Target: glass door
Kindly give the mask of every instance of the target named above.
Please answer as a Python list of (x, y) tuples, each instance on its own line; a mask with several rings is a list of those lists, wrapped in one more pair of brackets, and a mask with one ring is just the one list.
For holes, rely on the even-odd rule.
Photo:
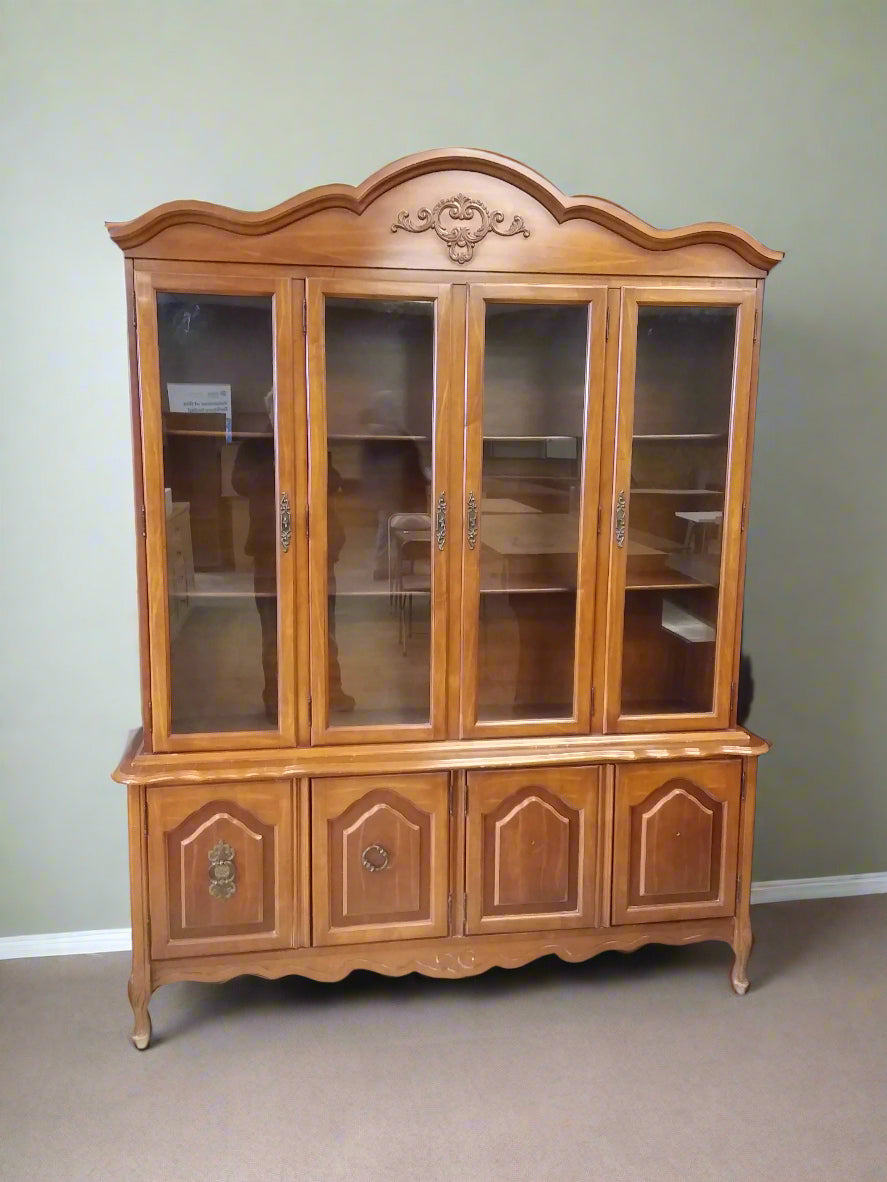
[(292, 289), (288, 281), (232, 277), (160, 275), (137, 272), (135, 277), (143, 431), (145, 529), (147, 557), (153, 735), (155, 751), (286, 745), (295, 743), (294, 517), (305, 494), (297, 489), (294, 436)]
[(462, 727), (464, 736), (577, 733), (588, 732), (591, 720), (593, 599), (606, 308), (606, 288), (533, 285), (472, 285), (469, 292), (467, 361), (465, 529), (463, 554)]
[(334, 743), (440, 738), (445, 734), (446, 564), (449, 547), (447, 470), (451, 292), (448, 285), (338, 280), (309, 280), (307, 305), (310, 443), (310, 541), (312, 690), (312, 741)]
[(623, 295), (620, 358), (618, 430), (612, 528), (610, 680), (608, 698), (608, 728), (621, 731), (673, 730), (696, 726), (725, 726), (729, 723), (744, 471), (755, 308), (755, 290), (625, 289)]

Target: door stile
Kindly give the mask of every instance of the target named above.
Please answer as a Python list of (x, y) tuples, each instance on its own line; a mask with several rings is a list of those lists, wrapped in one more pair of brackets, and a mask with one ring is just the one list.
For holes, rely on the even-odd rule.
[(622, 627), (614, 628), (611, 621), (612, 605), (620, 601), (611, 585), (617, 573), (612, 544), (617, 476), (617, 452), (620, 384), (619, 361), (620, 322), (622, 306), (622, 292), (620, 288), (610, 288), (607, 293), (607, 334), (601, 434), (598, 519), (600, 526), (598, 533), (595, 617), (594, 683), (598, 690), (594, 697), (592, 715), (592, 732), (599, 733), (607, 730), (612, 670), (621, 666)]
[(447, 718), (446, 736), (450, 738), (459, 738), (461, 734), (461, 699), (463, 629), (462, 625), (463, 567), (465, 545), (466, 507), (465, 399), (467, 352), (467, 284), (454, 284), (451, 289), (451, 321), (450, 392), (448, 417), (449, 469), (447, 484), (451, 491), (451, 534), (449, 542), (448, 572)]
[(293, 610), (295, 653), (295, 667), (299, 675), (295, 680), (295, 731), (297, 744), (301, 746), (310, 744), (310, 680), (308, 674), (310, 667), (310, 628), (308, 510), (309, 497), (308, 472), (307, 334), (304, 328), (305, 280), (291, 280), (290, 309), (290, 330), (292, 345), (292, 443), (295, 460), (294, 493), (291, 507), (294, 556), (294, 599)]
[[(731, 685), (735, 679), (734, 653), (742, 524), (741, 519), (749, 425), (749, 408), (754, 350), (755, 290), (708, 288), (623, 288), (620, 326), (617, 428), (613, 511), (610, 520), (610, 607), (609, 614), (606, 730), (623, 733), (672, 731), (698, 727), (726, 727), (732, 715)], [(629, 524), (631, 516), (631, 485), (639, 308), (643, 306), (733, 307), (737, 310), (730, 403), (721, 549), (719, 572), (712, 711), (636, 714), (624, 713), (621, 706)], [(618, 543), (619, 528), (624, 528), (624, 546)]]
[[(358, 742), (428, 740), (446, 737), (448, 583), (449, 555), (455, 540), (450, 517), (453, 496), (449, 482), (451, 473), (450, 423), (453, 381), (452, 352), (452, 293), (450, 284), (333, 279), (306, 280), (309, 470), (308, 489), (309, 523), (308, 567), (309, 573), (311, 676), (311, 743), (345, 744)], [(431, 511), (432, 519), (431, 573), (430, 722), (331, 726), (327, 674), (329, 649), (327, 552), (328, 414), (326, 375), (325, 302), (327, 295), (346, 298), (434, 301), (434, 374)], [(445, 497), (446, 531), (442, 547), (438, 546), (434, 533), (440, 496)]]
[[(462, 549), (462, 625), (461, 732), (463, 737), (588, 733), (591, 726), (597, 530), (606, 339), (607, 291), (606, 287), (552, 286), (529, 284), (471, 284), (468, 290), (465, 401), (465, 469), (464, 505), (473, 495), (477, 526), (475, 543), (472, 547), (467, 522)], [(576, 609), (573, 664), (573, 708), (571, 717), (531, 718), (496, 721), (478, 721), (479, 624), (481, 607), (480, 566), (483, 532), (482, 484), (483, 480), (485, 330), (486, 305), (489, 301), (532, 305), (580, 303), (588, 305), (585, 383), (582, 422), (584, 432), (579, 507), (579, 539), (576, 557)]]

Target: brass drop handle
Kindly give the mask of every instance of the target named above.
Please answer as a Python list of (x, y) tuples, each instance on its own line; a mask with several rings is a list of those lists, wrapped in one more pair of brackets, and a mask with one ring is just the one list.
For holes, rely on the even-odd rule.
[(478, 533), (478, 513), (476, 497), (474, 492), (470, 490), (467, 503), (467, 535), (468, 545), (471, 550), (475, 549)]
[(438, 498), (436, 516), (436, 535), (437, 547), (440, 552), (444, 549), (446, 538), (447, 508), (446, 495), (443, 491)]
[(390, 861), (390, 856), (388, 851), (380, 844), (372, 844), (363, 851), (361, 860), (364, 867), (367, 871), (373, 873), (385, 870), (388, 866)]
[(620, 490), (616, 501), (615, 516), (615, 539), (617, 547), (622, 548), (624, 544), (626, 533), (626, 498), (624, 490)]
[(214, 898), (228, 899), (236, 892), (236, 882), (234, 861), (235, 857), (235, 850), (227, 843), (220, 840), (209, 852), (209, 892)]
[(282, 492), (280, 500), (280, 536), (281, 546), (284, 552), (288, 551), (291, 539), (292, 525), (291, 512), (289, 499), (287, 492)]

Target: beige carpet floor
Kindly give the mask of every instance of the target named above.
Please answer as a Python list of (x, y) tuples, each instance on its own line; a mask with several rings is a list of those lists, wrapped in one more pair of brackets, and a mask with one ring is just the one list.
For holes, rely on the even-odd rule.
[(72, 1179), (243, 1182), (250, 1180), (484, 1180), (656, 1182), (883, 1182), (887, 1177), (887, 895), (862, 898), (759, 906), (752, 910), (757, 934), (749, 995), (738, 999), (728, 987), (729, 949), (717, 943), (681, 949), (649, 947), (627, 957), (612, 952), (575, 967), (553, 960), (460, 982), (356, 974), (338, 985), (245, 978), (221, 986), (186, 984), (163, 987), (151, 1001), (156, 1041), (144, 1055), (131, 1048), (125, 986), (129, 958), (121, 953), (0, 963), (0, 1177), (6, 1182)]

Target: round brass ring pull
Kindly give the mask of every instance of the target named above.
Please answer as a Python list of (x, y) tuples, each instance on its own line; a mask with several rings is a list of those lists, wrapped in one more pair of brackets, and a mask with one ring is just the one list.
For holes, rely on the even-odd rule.
[(382, 846), (378, 844), (372, 844), (363, 851), (362, 858), (362, 863), (365, 869), (371, 873), (384, 870), (388, 867), (390, 859), (388, 851)]

